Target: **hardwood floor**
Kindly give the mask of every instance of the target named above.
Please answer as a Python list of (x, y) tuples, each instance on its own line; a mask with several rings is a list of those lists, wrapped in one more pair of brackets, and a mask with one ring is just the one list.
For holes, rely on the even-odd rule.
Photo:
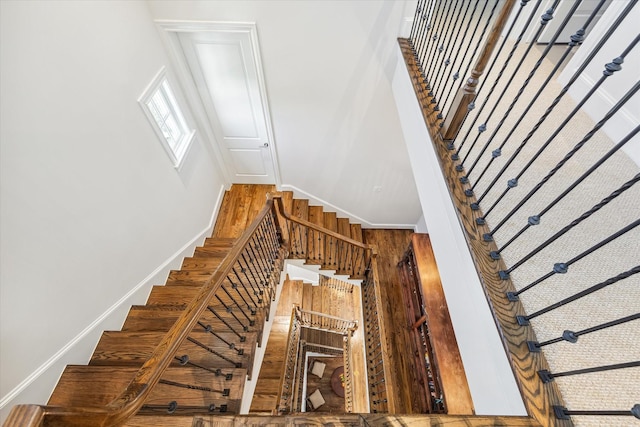
[(325, 404), (312, 411), (308, 407), (306, 412), (323, 413), (344, 413), (344, 398), (337, 395), (333, 390), (331, 384), (332, 373), (338, 368), (344, 365), (344, 361), (343, 357), (323, 357), (313, 358), (309, 357), (309, 364), (311, 364), (312, 360), (317, 359), (326, 364), (326, 367), (322, 379), (308, 373), (307, 380), (307, 387), (306, 394), (307, 396), (314, 392), (316, 389), (320, 391), (325, 400)]

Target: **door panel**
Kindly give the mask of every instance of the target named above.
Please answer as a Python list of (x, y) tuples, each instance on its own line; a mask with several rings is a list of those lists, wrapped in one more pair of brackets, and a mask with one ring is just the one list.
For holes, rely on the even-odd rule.
[(213, 31), (181, 32), (178, 36), (187, 64), (223, 156), (229, 174), (236, 183), (271, 184), (276, 183), (271, 147), (273, 142), (268, 131), (268, 117), (262, 97), (255, 52), (249, 31), (236, 31), (217, 30)]

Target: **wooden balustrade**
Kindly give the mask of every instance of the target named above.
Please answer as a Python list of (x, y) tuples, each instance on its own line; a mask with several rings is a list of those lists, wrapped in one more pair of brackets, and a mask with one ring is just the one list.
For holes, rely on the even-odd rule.
[(257, 234), (263, 234), (262, 239), (269, 247), (255, 256), (258, 262), (269, 263), (274, 268), (262, 270), (264, 277), (263, 284), (267, 295), (273, 295), (273, 283), (280, 274), (274, 270), (282, 267), (282, 261), (286, 256), (286, 248), (282, 246), (275, 229), (275, 216), (273, 210), (273, 197), (268, 197), (266, 204), (259, 214), (239, 239), (215, 272), (197, 292), (148, 358), (137, 371), (128, 385), (117, 397), (104, 407), (67, 407), (30, 405), (34, 407), (40, 406), (40, 410), (29, 409), (25, 412), (25, 406), (17, 406), (15, 410), (20, 413), (38, 413), (37, 417), (30, 417), (30, 424), (26, 424), (23, 416), (17, 417), (10, 415), (4, 426), (9, 427), (33, 427), (42, 425), (53, 426), (111, 426), (120, 425), (140, 410), (156, 385), (161, 381), (166, 370), (175, 360), (177, 351), (198, 324), (199, 320), (210, 307), (211, 303), (232, 274), (246, 248), (255, 245), (254, 239)]
[(352, 334), (358, 326), (358, 322), (354, 320), (350, 320), (317, 312), (307, 310), (303, 310), (296, 306), (296, 318), (301, 326), (313, 329), (342, 334)]

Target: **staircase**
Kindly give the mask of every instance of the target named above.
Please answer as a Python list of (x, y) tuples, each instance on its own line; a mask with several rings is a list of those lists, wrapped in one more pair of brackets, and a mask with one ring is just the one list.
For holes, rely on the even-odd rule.
[[(128, 426), (191, 426), (195, 415), (222, 415), (239, 413), (246, 378), (251, 378), (256, 347), (261, 345), (264, 323), (268, 320), (271, 301), (275, 299), (282, 263), (259, 252), (261, 246), (266, 246), (271, 254), (281, 254), (269, 239), (276, 235), (266, 230), (263, 236), (251, 241), (220, 288), (208, 303), (206, 309), (175, 354), (174, 359), (137, 413), (124, 424)], [(139, 370), (154, 354), (182, 314), (208, 284), (225, 259), (234, 249), (240, 235), (257, 214), (256, 206), (264, 205), (267, 193), (276, 190), (270, 186), (253, 186), (235, 185), (226, 194), (213, 235), (189, 257), (184, 259), (180, 270), (171, 271), (164, 286), (153, 286), (146, 304), (132, 306), (120, 331), (105, 331), (87, 365), (72, 365), (66, 367), (48, 402), (49, 406), (86, 408), (106, 407), (122, 394)], [(284, 238), (291, 238), (291, 256), (328, 270), (344, 266), (337, 272), (356, 278), (364, 273), (349, 262), (339, 262), (346, 255), (337, 239), (312, 234), (303, 235), (300, 228), (283, 228)], [(304, 200), (293, 199), (293, 193), (285, 192), (281, 195), (286, 210), (301, 219), (339, 233), (348, 238), (362, 242), (362, 231), (360, 227)], [(313, 302), (313, 309), (319, 311), (326, 309), (322, 292), (335, 293), (336, 283), (327, 281), (326, 285), (303, 290)], [(249, 197), (250, 203), (236, 203), (240, 199)], [(265, 286), (255, 288), (251, 279)], [(85, 425), (94, 425), (91, 420)]]

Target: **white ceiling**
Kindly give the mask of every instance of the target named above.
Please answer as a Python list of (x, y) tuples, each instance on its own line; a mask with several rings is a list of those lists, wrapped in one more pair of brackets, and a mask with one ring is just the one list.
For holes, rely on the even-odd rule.
[(396, 66), (397, 38), (405, 17), (412, 15), (415, 2), (386, 1), (169, 1), (148, 1), (152, 17), (156, 20), (216, 21), (256, 22), (282, 186), (299, 189), (317, 199), (323, 200), (374, 225), (415, 224), (422, 215), (415, 185), (391, 89), (391, 83)]

